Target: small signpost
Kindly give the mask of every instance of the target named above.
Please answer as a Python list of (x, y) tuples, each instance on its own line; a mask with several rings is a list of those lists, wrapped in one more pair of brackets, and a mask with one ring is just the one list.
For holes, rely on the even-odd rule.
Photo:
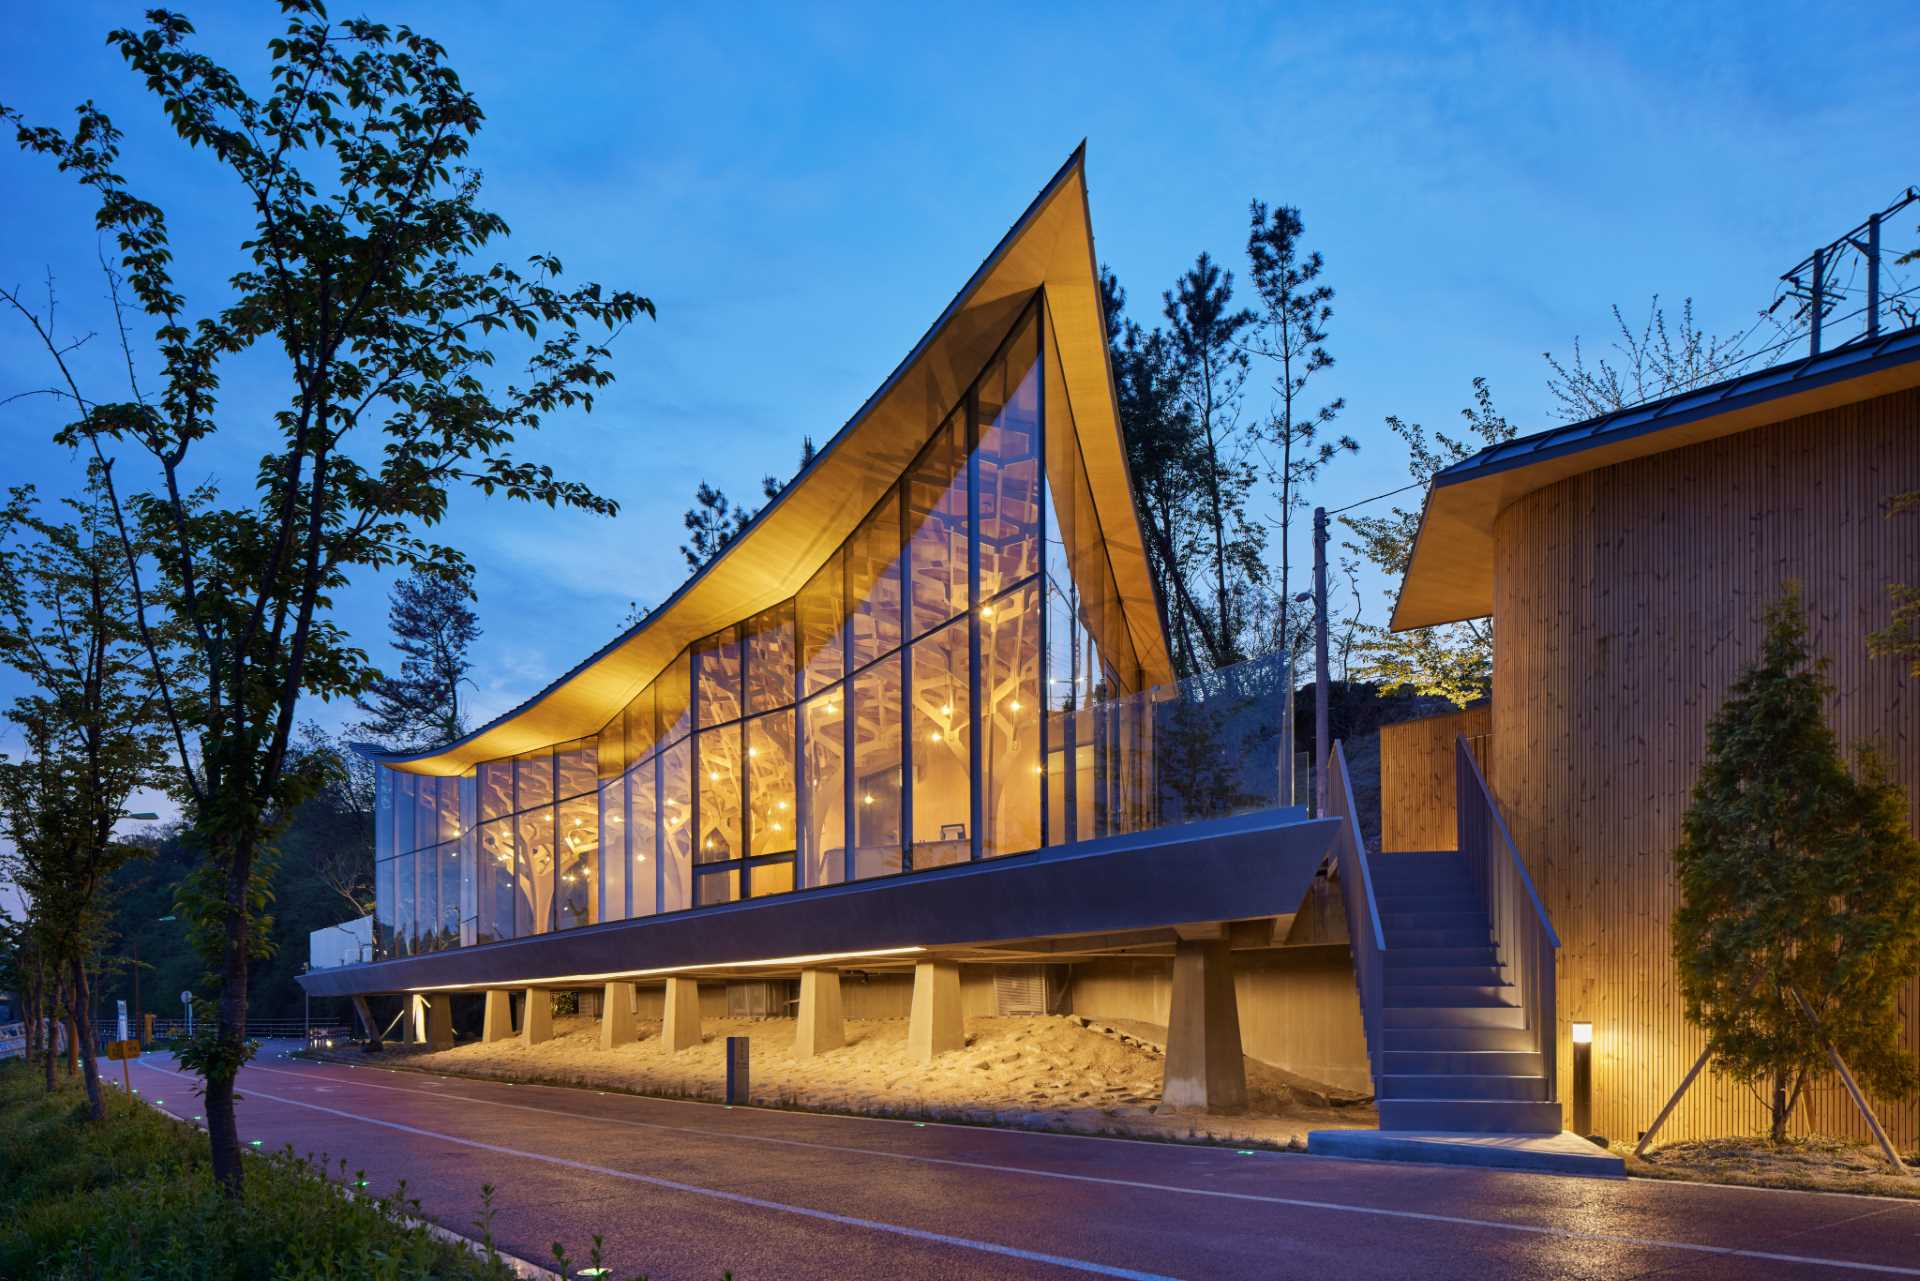
[(728, 1106), (748, 1104), (749, 1099), (749, 1052), (750, 1038), (745, 1036), (728, 1036), (727, 1040), (725, 1101)]
[(125, 1037), (124, 1008), (123, 1004), (120, 1030), (122, 1034), (122, 1038), (108, 1043), (106, 1050), (108, 1059), (121, 1061), (123, 1066), (123, 1085), (129, 1101), (130, 1109), (134, 1106), (130, 1082), (130, 1070), (128, 1065), (131, 1060), (141, 1056), (141, 1048), (139, 1042)]
[(127, 1002), (123, 1000), (116, 1001), (117, 1009), (117, 1039), (123, 1041), (129, 1039)]
[(193, 996), (191, 989), (181, 991), (180, 998), (185, 1009), (186, 1036), (190, 1039), (193, 1035), (193, 1008), (192, 1004)]

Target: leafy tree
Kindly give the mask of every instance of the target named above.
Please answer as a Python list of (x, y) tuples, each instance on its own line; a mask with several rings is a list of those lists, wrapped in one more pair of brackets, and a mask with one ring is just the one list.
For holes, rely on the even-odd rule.
[[(114, 399), (84, 391), (48, 316), (4, 293), (45, 345), (76, 420), (57, 437), (98, 460), (126, 555), (141, 628), (178, 758), (175, 778), (199, 859), (178, 897), (218, 988), (218, 1007), (182, 1060), (202, 1077), (214, 1176), (236, 1198), (244, 1177), (234, 1111), (234, 1077), (252, 1051), (245, 1039), (249, 967), (270, 948), (268, 858), (276, 831), (322, 783), (292, 748), (301, 697), (359, 697), (373, 673), (330, 615), (333, 596), (365, 568), (461, 567), (460, 555), (423, 532), (444, 516), (453, 487), (611, 515), (616, 504), (515, 454), (515, 442), (558, 410), (587, 409), (607, 381), (610, 338), (653, 306), (639, 294), (564, 283), (559, 259), (542, 253), (518, 268), (479, 257), (508, 227), (479, 203), (481, 177), (465, 160), (484, 116), (435, 41), (407, 27), (329, 19), (318, 0), (284, 0), (286, 33), (268, 44), (272, 68), (261, 97), (193, 44), (187, 18), (156, 9), (146, 30), (114, 30), (108, 41), (159, 100), (170, 128), (190, 148), (204, 148), (233, 185), (198, 189), (201, 202), (235, 195), (253, 222), (212, 306), (196, 314), (173, 276), (169, 220), (119, 173), (121, 131), (91, 102), (78, 108), (72, 131), (30, 124), (3, 106), (23, 149), (47, 156), (99, 197), (96, 225), (115, 253), (107, 278), (127, 358), (128, 386)], [(204, 452), (242, 433), (253, 443), (264, 423), (268, 438), (251, 483), (228, 493), (186, 487)], [(239, 362), (250, 386), (284, 380), (279, 408), (223, 406), (223, 374)], [(140, 380), (133, 323), (151, 323), (158, 378)], [(525, 356), (520, 380), (495, 377), (499, 339)], [(123, 449), (149, 466), (145, 487), (118, 467)], [(142, 537), (156, 546), (150, 566), (134, 550)]]
[[(311, 721), (303, 724), (295, 749), (301, 759), (301, 767), (318, 775), (321, 785), (313, 797), (300, 807), (276, 842), (280, 849), (297, 851), (316, 882), (346, 904), (357, 918), (374, 911), (374, 842), (375, 768), (373, 762)], [(304, 826), (322, 829), (310, 837), (300, 829)]]
[(1206, 597), (1188, 601), (1189, 616), (1210, 667), (1226, 666), (1246, 657), (1250, 628), (1259, 595), (1266, 588), (1265, 529), (1248, 515), (1247, 502), (1255, 477), (1238, 417), (1250, 361), (1240, 345), (1241, 335), (1256, 319), (1251, 311), (1233, 306), (1233, 278), (1204, 252), (1162, 297), (1178, 391), (1185, 412), (1194, 425), (1201, 510), (1199, 560), (1209, 583)]
[[(1381, 626), (1359, 624), (1353, 649), (1356, 675), (1390, 688), (1405, 684), (1417, 693), (1439, 695), (1461, 706), (1489, 693), (1492, 673), (1492, 623), (1488, 618), (1394, 633)], [(1437, 473), (1490, 446), (1513, 438), (1516, 430), (1495, 409), (1491, 390), (1484, 378), (1473, 379), (1474, 404), (1460, 412), (1468, 431), (1457, 437), (1436, 431), (1430, 435), (1420, 424), (1389, 416), (1386, 426), (1409, 447), (1409, 472), (1420, 489), (1428, 489)], [(1396, 582), (1403, 580), (1420, 524), (1420, 510), (1394, 505), (1386, 516), (1345, 515), (1340, 519), (1356, 537), (1344, 545)]]
[[(1894, 583), (1887, 586), (1893, 612), (1887, 626), (1869, 636), (1869, 652), (1876, 656), (1887, 657), (1906, 662), (1911, 676), (1920, 677), (1920, 585)], [(1895, 496), (1890, 505), (1889, 519), (1905, 515), (1920, 516), (1920, 490)]]
[(89, 1107), (95, 1119), (105, 1120), (93, 1028), (91, 976), (107, 940), (111, 875), (141, 851), (113, 835), (131, 792), (158, 779), (167, 758), (157, 694), (139, 637), (128, 565), (106, 506), (101, 469), (94, 468), (84, 498), (65, 503), (76, 519), (64, 524), (40, 514), (32, 487), (15, 487), (0, 514), (0, 661), (34, 683), (5, 713), (27, 745), (21, 759), (0, 761), (0, 823), (12, 845), (3, 865), (24, 896), (43, 960), (63, 980), (78, 1042)]
[(390, 596), (389, 627), (402, 664), (397, 675), (378, 677), (359, 705), (368, 716), (363, 729), (384, 743), (405, 749), (419, 749), (460, 738), (468, 731), (460, 700), (461, 685), (472, 684), (470, 647), (482, 632), (470, 603), (473, 598), (470, 572), (443, 572), (422, 566), (395, 583)]
[(1558, 418), (1576, 423), (1648, 401), (1710, 385), (1728, 376), (1730, 366), (1739, 358), (1740, 340), (1709, 335), (1695, 324), (1692, 298), (1685, 299), (1677, 329), (1670, 328), (1657, 294), (1650, 301), (1647, 319), (1637, 332), (1626, 322), (1618, 304), (1610, 309), (1617, 329), (1613, 359), (1602, 358), (1589, 367), (1579, 337), (1574, 338), (1572, 356), (1566, 363), (1549, 353), (1542, 353), (1552, 371), (1548, 384)]
[[(1709, 1033), (1715, 1065), (1743, 1083), (1765, 1082), (1772, 1139), (1782, 1140), (1806, 1075), (1825, 1058), (1823, 1040), (1832, 1041), (1857, 1075), (1878, 1091), (1897, 1097), (1920, 1083), (1913, 1057), (1901, 1047), (1899, 1001), (1903, 985), (1920, 970), (1920, 844), (1908, 828), (1906, 796), (1870, 749), (1862, 749), (1850, 774), (1822, 708), (1832, 691), (1825, 658), (1811, 659), (1799, 589), (1793, 585), (1766, 612), (1761, 656), (1737, 679), (1709, 725), (1706, 758), (1696, 782), (1674, 859), (1682, 900), (1673, 922), (1673, 945), (1687, 1017)], [(1796, 991), (1820, 1019), (1818, 1032), (1797, 1006)]]

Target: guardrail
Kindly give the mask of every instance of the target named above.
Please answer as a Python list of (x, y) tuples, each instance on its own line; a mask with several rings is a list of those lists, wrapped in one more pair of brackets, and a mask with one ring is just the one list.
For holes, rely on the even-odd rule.
[(1556, 991), (1556, 951), (1561, 943), (1487, 784), (1471, 744), (1463, 735), (1456, 744), (1458, 848), (1485, 903), (1499, 956), (1520, 999), (1546, 1078), (1548, 1098), (1557, 1100)]
[(1336, 860), (1361, 1006), (1370, 1067), (1374, 1078), (1378, 1080), (1381, 1056), (1386, 943), (1380, 920), (1369, 857), (1359, 828), (1353, 788), (1341, 741), (1333, 744), (1326, 796), (1328, 815), (1340, 819)]

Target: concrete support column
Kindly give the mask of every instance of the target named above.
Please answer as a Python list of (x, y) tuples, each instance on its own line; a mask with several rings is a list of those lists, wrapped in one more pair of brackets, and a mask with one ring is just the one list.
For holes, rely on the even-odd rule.
[(550, 1040), (553, 1036), (552, 1013), (552, 995), (548, 990), (528, 988), (524, 994), (525, 1005), (522, 1022), (521, 1037), (524, 1043), (530, 1047)]
[(666, 980), (664, 1020), (662, 1038), (669, 1052), (677, 1052), (699, 1046), (702, 1042), (698, 981), (691, 977), (671, 977)]
[(448, 993), (437, 993), (427, 998), (426, 1009), (426, 1042), (432, 1050), (450, 1049), (454, 1043), (451, 997)]
[(608, 982), (603, 986), (600, 1026), (600, 1044), (602, 1049), (614, 1049), (637, 1040), (637, 1034), (634, 1013), (634, 984), (630, 982)]
[(423, 994), (414, 993), (406, 996), (406, 1016), (404, 1020), (403, 1041), (409, 1044), (424, 1044), (427, 1040), (427, 997)]
[(1200, 941), (1180, 940), (1175, 943), (1173, 980), (1163, 1086), (1163, 1101), (1170, 1106), (1198, 1108), (1215, 1113), (1239, 1113), (1247, 1107), (1247, 1092), (1230, 946), (1225, 938)]
[(808, 969), (801, 972), (795, 1047), (795, 1057), (807, 1058), (845, 1046), (845, 1030), (839, 971)]
[(949, 962), (926, 961), (916, 963), (910, 1013), (909, 1046), (912, 1056), (921, 1063), (929, 1063), (937, 1055), (965, 1047), (958, 964)]
[(353, 995), (350, 1000), (363, 1032), (363, 1039), (370, 1041), (378, 1037), (379, 1031), (374, 1022), (367, 999), (364, 995)]
[(489, 1044), (507, 1040), (514, 1035), (510, 991), (501, 989), (489, 989), (484, 992), (484, 1007), (482, 1041)]

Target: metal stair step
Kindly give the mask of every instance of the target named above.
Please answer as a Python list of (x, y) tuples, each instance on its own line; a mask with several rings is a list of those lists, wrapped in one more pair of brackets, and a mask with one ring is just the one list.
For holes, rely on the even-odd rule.
[(1431, 946), (1411, 946), (1389, 947), (1385, 957), (1389, 973), (1404, 969), (1461, 966), (1480, 966), (1499, 967), (1497, 950), (1488, 943), (1461, 947)]
[(1402, 986), (1459, 985), (1504, 985), (1504, 972), (1501, 966), (1490, 964), (1438, 965), (1389, 967), (1385, 973), (1385, 982), (1389, 990)]
[(1490, 945), (1490, 928), (1483, 925), (1479, 929), (1410, 927), (1406, 926), (1386, 928), (1385, 933), (1389, 951), (1398, 946), (1413, 947), (1469, 947)]
[(1381, 915), (1434, 911), (1447, 913), (1470, 912), (1485, 913), (1485, 904), (1477, 895), (1451, 892), (1430, 894), (1401, 892), (1385, 893), (1376, 891), (1375, 902)]
[(1451, 1073), (1415, 1075), (1384, 1074), (1379, 1078), (1376, 1090), (1376, 1099), (1449, 1099), (1528, 1102), (1541, 1101), (1546, 1098), (1547, 1086), (1544, 1076), (1479, 1073)]
[(1382, 1052), (1381, 1065), (1384, 1074), (1402, 1076), (1448, 1075), (1452, 1074), (1535, 1076), (1543, 1075), (1542, 1055), (1530, 1050), (1414, 1049), (1389, 1049)]
[(1525, 1029), (1526, 1011), (1518, 1006), (1498, 1005), (1464, 1007), (1460, 1006), (1387, 1006), (1383, 1010), (1383, 1028), (1506, 1028)]
[(1378, 1103), (1381, 1130), (1492, 1133), (1558, 1134), (1563, 1130), (1562, 1106), (1556, 1101), (1475, 1100), (1467, 1099), (1380, 1099)]
[(1408, 984), (1389, 977), (1384, 987), (1383, 999), (1386, 1007), (1441, 1006), (1458, 1008), (1512, 1005), (1515, 989), (1509, 985), (1427, 984)]
[(1383, 927), (1389, 932), (1402, 928), (1475, 930), (1483, 932), (1490, 931), (1491, 923), (1484, 910), (1475, 908), (1463, 911), (1449, 911), (1427, 910), (1404, 912), (1388, 912), (1383, 909), (1380, 914)]
[(1534, 1043), (1531, 1031), (1524, 1027), (1428, 1024), (1384, 1026), (1382, 1030), (1382, 1053), (1439, 1051), (1454, 1052), (1532, 1052)]

